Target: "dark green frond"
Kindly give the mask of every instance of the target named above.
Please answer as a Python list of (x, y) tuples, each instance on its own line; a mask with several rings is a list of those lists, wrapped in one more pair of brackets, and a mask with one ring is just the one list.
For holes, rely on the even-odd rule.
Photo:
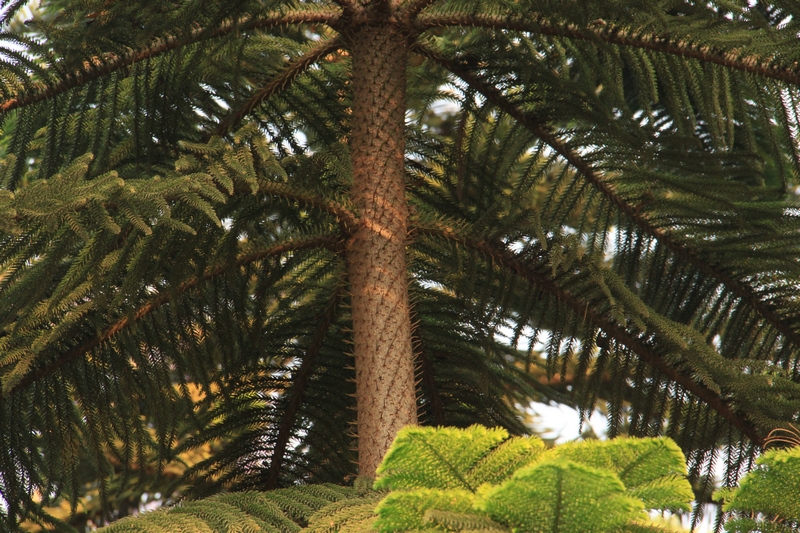
[[(0, 377), (0, 514), (10, 530), (26, 518), (63, 527), (47, 509), (66, 496), (73, 511), (90, 492), (101, 502), (98, 521), (117, 516), (108, 508), (155, 482), (166, 500), (227, 490), (285, 488), (297, 483), (342, 482), (356, 475), (356, 413), (349, 248), (365, 221), (353, 200), (354, 87), (355, 31), (383, 25), (408, 40), (405, 134), (392, 140), (400, 155), (405, 145), (408, 283), (418, 416), (421, 425), (498, 426), (514, 436), (528, 433), (524, 415), (531, 401), (557, 402), (607, 414), (609, 435), (672, 436), (684, 451), (699, 499), (713, 492), (712, 465), (725, 463), (724, 483), (731, 486), (753, 463), (770, 430), (799, 421), (800, 275), (798, 180), (800, 169), (799, 5), (789, 0), (748, 2), (484, 0), (334, 1), (264, 0), (153, 2), (47, 0), (39, 5), (5, 1), (0, 20)], [(273, 504), (296, 525), (333, 498), (277, 492)], [(419, 519), (423, 528), (496, 528), (457, 506)], [(597, 479), (624, 508), (618, 485), (581, 467), (551, 465), (539, 473), (553, 479)], [(371, 519), (362, 504), (342, 505), (339, 520), (366, 529)], [(497, 483), (517, 462), (484, 463), (486, 480)], [(204, 509), (189, 504), (153, 518), (162, 521)], [(374, 101), (371, 117), (380, 121), (386, 102)]]

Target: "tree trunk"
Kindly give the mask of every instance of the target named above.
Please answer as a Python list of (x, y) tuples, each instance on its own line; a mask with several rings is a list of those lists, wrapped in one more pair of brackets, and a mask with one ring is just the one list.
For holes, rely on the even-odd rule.
[(360, 475), (372, 476), (399, 429), (417, 421), (406, 259), (408, 212), (405, 196), (404, 171), (404, 135), (407, 40), (400, 30), (390, 25), (366, 25), (357, 29), (349, 36), (353, 67), (353, 92), (352, 129), (350, 146), (353, 169), (352, 197), (362, 222), (347, 244), (348, 271), (352, 296), (352, 311), (358, 414), (357, 424), (359, 468)]

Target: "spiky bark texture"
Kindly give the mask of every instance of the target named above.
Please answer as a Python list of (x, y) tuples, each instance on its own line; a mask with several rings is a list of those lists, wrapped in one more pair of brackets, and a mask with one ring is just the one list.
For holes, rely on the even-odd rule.
[(367, 25), (352, 34), (350, 44), (353, 60), (353, 125), (350, 145), (353, 168), (352, 199), (359, 212), (361, 223), (347, 244), (348, 271), (351, 287), (358, 412), (359, 472), (372, 476), (399, 428), (417, 422), (406, 261), (406, 245), (408, 218), (404, 180), (404, 125), (407, 45), (403, 36), (394, 26)]

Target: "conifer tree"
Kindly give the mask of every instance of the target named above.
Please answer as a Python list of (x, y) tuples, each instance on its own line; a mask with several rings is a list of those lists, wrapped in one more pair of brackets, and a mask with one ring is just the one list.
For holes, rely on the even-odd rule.
[(711, 494), (710, 465), (721, 456), (731, 482), (749, 465), (769, 430), (798, 419), (800, 326), (797, 180), (800, 10), (795, 1), (663, 1), (431, 0), (42, 1), (35, 9), (18, 0), (4, 3), (0, 94), (3, 132), (0, 204), (0, 447), (0, 483), (9, 523), (53, 495), (79, 496), (85, 463), (106, 498), (111, 456), (124, 473), (136, 472), (154, 455), (159, 466), (189, 447), (223, 439), (220, 450), (189, 471), (198, 494), (226, 488), (272, 488), (298, 481), (340, 481), (354, 474), (372, 475), (399, 428), (407, 424), (502, 425), (514, 435), (525, 431), (517, 410), (532, 399), (561, 401), (589, 410), (606, 401), (610, 434), (670, 435), (684, 448), (701, 498)]

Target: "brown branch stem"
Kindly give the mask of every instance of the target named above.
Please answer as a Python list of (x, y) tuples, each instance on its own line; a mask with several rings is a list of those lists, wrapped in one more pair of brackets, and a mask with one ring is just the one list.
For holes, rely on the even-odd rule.
[(674, 382), (704, 402), (715, 411), (725, 420), (756, 444), (762, 445), (763, 437), (755, 426), (750, 422), (745, 414), (735, 412), (726, 400), (703, 384), (696, 381), (670, 365), (660, 355), (637, 336), (621, 325), (596, 312), (593, 307), (568, 290), (558, 286), (552, 279), (530, 267), (508, 250), (494, 243), (472, 239), (458, 234), (448, 228), (424, 227), (416, 227), (416, 234), (431, 236), (455, 242), (485, 255), (528, 282), (554, 296), (566, 304), (574, 311), (624, 345), (653, 367), (657, 369)]
[(646, 233), (661, 243), (672, 253), (720, 282), (739, 298), (746, 302), (766, 321), (786, 338), (800, 347), (800, 334), (785, 323), (775, 311), (761, 301), (751, 288), (702, 257), (698, 251), (688, 247), (663, 229), (652, 224), (638, 206), (632, 205), (616, 193), (612, 185), (605, 180), (599, 171), (595, 169), (536, 117), (523, 111), (503, 95), (497, 88), (486, 83), (470, 70), (455, 61), (442, 57), (432, 50), (417, 45), (414, 50), (435, 61), (449, 70), (505, 113), (512, 117), (547, 144), (570, 164), (617, 208)]
[(511, 18), (495, 15), (464, 14), (422, 15), (417, 18), (416, 27), (420, 32), (435, 28), (450, 26), (468, 26), (490, 29), (519, 31), (595, 42), (600, 41), (611, 44), (637, 48), (693, 59), (796, 85), (800, 85), (800, 66), (796, 61), (789, 66), (772, 64), (772, 58), (755, 55), (742, 55), (735, 51), (727, 51), (692, 42), (686, 37), (677, 37), (649, 32), (643, 33), (612, 25), (598, 25), (594, 27), (580, 27), (574, 24), (553, 22), (539, 13), (532, 13), (524, 18)]
[(171, 302), (178, 296), (197, 287), (202, 283), (221, 275), (233, 268), (237, 268), (259, 260), (291, 252), (323, 247), (338, 253), (340, 246), (340, 239), (330, 236), (316, 236), (308, 239), (279, 244), (269, 248), (242, 255), (232, 262), (217, 266), (208, 270), (203, 274), (185, 281), (173, 290), (167, 292), (154, 298), (129, 315), (118, 320), (99, 334), (67, 352), (44, 367), (30, 373), (13, 386), (8, 392), (13, 393), (22, 389), (41, 379), (50, 375), (60, 368), (73, 361), (106, 342), (122, 331), (136, 323), (162, 306)]
[(85, 62), (85, 68), (71, 74), (51, 85), (42, 84), (16, 97), (0, 102), (0, 112), (5, 112), (37, 103), (104, 76), (178, 48), (205, 40), (220, 37), (236, 31), (245, 31), (282, 25), (324, 23), (322, 24), (334, 25), (341, 15), (336, 12), (317, 11), (308, 13), (302, 12), (277, 13), (254, 19), (241, 20), (236, 22), (229, 21), (211, 32), (198, 27), (184, 36), (168, 36), (160, 39), (146, 49), (135, 51), (125, 55), (105, 59), (96, 57)]

